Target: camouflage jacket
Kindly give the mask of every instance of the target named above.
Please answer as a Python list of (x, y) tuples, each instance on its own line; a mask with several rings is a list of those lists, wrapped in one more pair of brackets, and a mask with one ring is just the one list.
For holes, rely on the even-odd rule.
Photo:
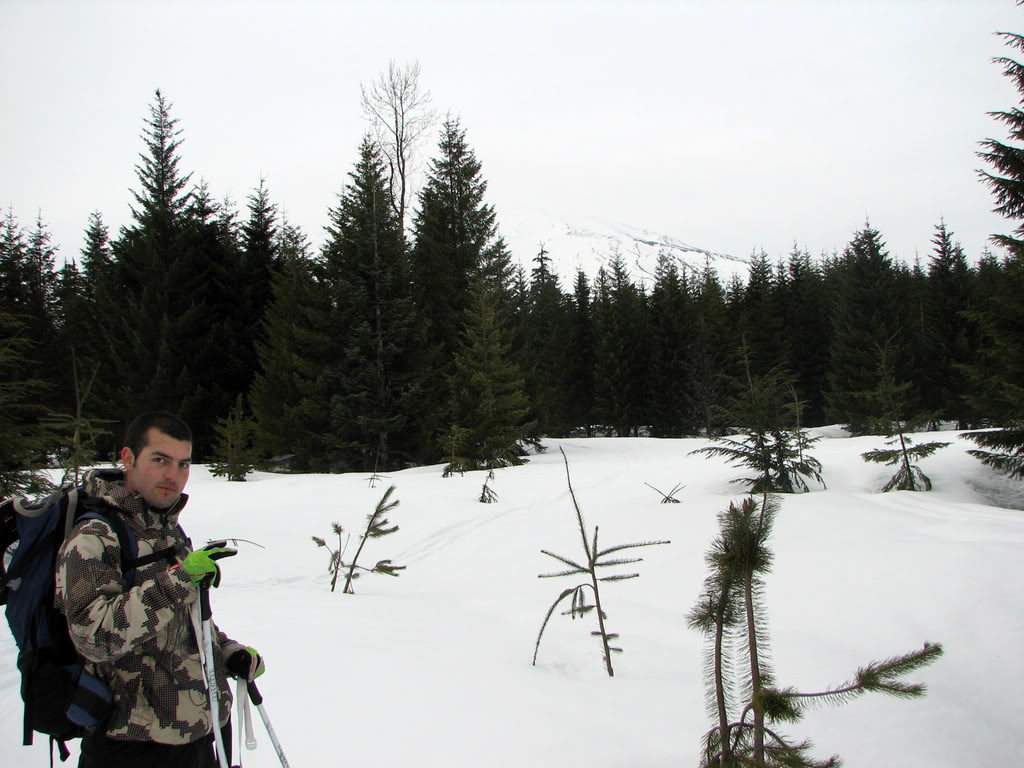
[[(106, 521), (85, 519), (73, 529), (58, 554), (56, 570), (56, 605), (67, 617), (70, 635), (79, 653), (87, 660), (87, 668), (110, 685), (114, 695), (115, 709), (103, 731), (108, 738), (174, 744), (190, 743), (211, 733), (208, 696), (195, 635), (188, 613), (199, 593), (183, 569), (169, 570), (165, 559), (139, 566), (130, 589), (125, 589), (118, 538)], [(179, 562), (190, 549), (176, 522), (188, 498), (183, 494), (169, 510), (151, 509), (141, 497), (124, 489), (121, 472), (96, 470), (85, 475), (85, 496), (106, 503), (108, 514), (120, 514), (138, 539), (138, 557), (172, 546)], [(231, 695), (225, 679), (224, 658), (242, 647), (217, 630), (213, 644), (220, 697), (220, 720), (225, 723), (231, 708)]]

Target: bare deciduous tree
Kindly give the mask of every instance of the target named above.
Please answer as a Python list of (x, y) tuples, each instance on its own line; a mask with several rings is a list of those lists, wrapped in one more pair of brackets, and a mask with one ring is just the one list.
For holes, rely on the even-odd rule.
[(392, 206), (399, 220), (403, 235), (407, 205), (412, 193), (410, 181), (417, 145), (434, 121), (437, 112), (430, 106), (430, 92), (422, 90), (420, 83), (420, 66), (417, 61), (400, 67), (391, 59), (386, 70), (367, 86), (361, 83), (361, 106), (365, 116), (371, 122), (374, 138), (389, 166), (389, 188)]

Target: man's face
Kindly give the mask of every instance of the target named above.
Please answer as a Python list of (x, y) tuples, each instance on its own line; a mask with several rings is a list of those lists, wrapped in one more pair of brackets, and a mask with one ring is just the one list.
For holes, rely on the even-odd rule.
[(174, 504), (183, 491), (188, 480), (191, 463), (191, 442), (175, 439), (153, 427), (146, 432), (147, 443), (137, 457), (127, 445), (121, 452), (121, 460), (125, 468), (125, 488), (139, 494), (151, 507), (166, 508)]

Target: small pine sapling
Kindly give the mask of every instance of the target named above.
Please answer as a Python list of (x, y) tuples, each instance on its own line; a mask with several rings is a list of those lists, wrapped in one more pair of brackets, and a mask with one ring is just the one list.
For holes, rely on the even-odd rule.
[(254, 446), (255, 424), (252, 418), (246, 415), (242, 394), (238, 394), (234, 405), (227, 416), (220, 419), (212, 426), (217, 437), (213, 452), (213, 458), (210, 463), (212, 476), (226, 476), (228, 481), (246, 481), (246, 475), (254, 470), (256, 463), (256, 450)]
[(367, 541), (372, 538), (379, 538), (399, 531), (399, 526), (390, 524), (385, 515), (399, 505), (399, 500), (389, 501), (396, 486), (390, 486), (376, 506), (375, 510), (367, 516), (367, 525), (360, 540), (359, 546), (348, 569), (343, 593), (354, 594), (353, 581), (360, 575), (360, 571), (382, 574), (396, 577), (401, 575), (397, 572), (403, 570), (407, 567), (393, 565), (390, 559), (379, 560), (371, 569), (358, 565), (358, 560)]
[(645, 482), (645, 485), (658, 493), (662, 498), (661, 503), (681, 503), (679, 499), (675, 498), (675, 494), (682, 490), (685, 486), (677, 483), (668, 494), (666, 494), (651, 484)]
[(113, 434), (108, 430), (103, 428), (100, 424), (112, 424), (113, 420), (93, 418), (85, 415), (84, 410), (100, 367), (96, 367), (83, 391), (80, 384), (77, 359), (73, 348), (71, 354), (75, 410), (75, 414), (59, 413), (51, 413), (41, 419), (42, 425), (63, 439), (67, 438), (67, 446), (58, 452), (59, 461), (63, 469), (62, 483), (72, 482), (77, 486), (84, 467), (96, 463), (97, 457), (95, 443), (100, 436)]
[(723, 457), (731, 464), (746, 466), (754, 471), (754, 476), (736, 479), (732, 482), (748, 484), (750, 493), (786, 493), (805, 492), (809, 490), (805, 477), (824, 485), (821, 474), (822, 464), (806, 451), (818, 438), (810, 437), (800, 425), (803, 402), (792, 396), (791, 377), (779, 366), (762, 376), (752, 376), (748, 361), (746, 367), (746, 385), (739, 395), (733, 399), (727, 417), (731, 423), (738, 425), (746, 434), (740, 438), (712, 437), (712, 445), (691, 451), (689, 455), (700, 454)]
[[(599, 628), (590, 635), (600, 638), (606, 670), (610, 678), (614, 673), (611, 657), (612, 653), (621, 653), (622, 649), (611, 644), (618, 639), (618, 634), (609, 632), (606, 625), (607, 616), (602, 607), (599, 583), (637, 578), (639, 574), (635, 573), (598, 576), (598, 569), (640, 562), (642, 558), (618, 558), (607, 559), (609, 555), (628, 549), (671, 543), (667, 541), (652, 541), (613, 546), (602, 550), (598, 549), (598, 526), (594, 530), (592, 541), (588, 540), (583, 516), (572, 488), (567, 457), (562, 449), (569, 490), (575, 510), (586, 561), (585, 566), (570, 559), (545, 550), (540, 551), (566, 565), (568, 569), (554, 573), (540, 574), (538, 578), (553, 578), (569, 576), (588, 576), (589, 580), (563, 590), (549, 608), (537, 636), (532, 664), (536, 665), (539, 646), (545, 629), (557, 606), (564, 600), (571, 597), (570, 609), (562, 613), (575, 619), (595, 611)], [(588, 603), (588, 589), (593, 600), (593, 604)]]
[[(899, 678), (936, 660), (942, 653), (941, 645), (925, 643), (922, 649), (859, 668), (852, 681), (813, 694), (774, 686), (773, 674), (767, 661), (767, 630), (764, 600), (764, 575), (770, 571), (773, 555), (767, 545), (778, 504), (766, 494), (760, 504), (751, 497), (719, 514), (720, 531), (705, 557), (710, 572), (699, 600), (688, 616), (689, 625), (709, 638), (705, 659), (708, 711), (716, 723), (703, 737), (701, 768), (752, 766), (758, 768), (822, 768), (840, 765), (838, 755), (819, 762), (807, 754), (813, 745), (808, 739), (797, 743), (779, 733), (774, 723), (799, 721), (808, 705), (817, 702), (839, 704), (868, 692), (880, 692), (904, 698), (920, 697), (925, 691), (924, 685), (903, 683)], [(733, 717), (743, 701), (738, 720)]]
[(456, 474), (463, 475), (467, 468), (472, 470), (472, 464), (461, 453), (464, 444), (470, 433), (468, 429), (452, 425), (450, 432), (442, 439), (442, 444), (449, 454), (449, 460), (443, 470), (442, 476), (446, 478)]
[(902, 413), (906, 408), (906, 395), (910, 387), (910, 382), (897, 383), (889, 357), (889, 347), (876, 346), (878, 357), (877, 371), (878, 379), (876, 388), (867, 395), (879, 406), (881, 415), (876, 421), (876, 426), (887, 435), (886, 445), (899, 447), (873, 450), (860, 454), (864, 461), (899, 467), (896, 473), (882, 488), (882, 493), (892, 490), (927, 491), (932, 487), (930, 479), (915, 462), (928, 456), (951, 443), (937, 441), (913, 445), (913, 440), (905, 433), (918, 425), (913, 421), (903, 420)]
[(368, 488), (375, 488), (378, 481), (388, 479), (389, 477), (378, 473), (379, 455), (379, 451), (375, 457), (374, 468), (368, 480)]
[(331, 591), (334, 592), (340, 569), (344, 565), (343, 558), (344, 550), (347, 548), (348, 538), (347, 536), (343, 546), (341, 539), (344, 529), (337, 521), (332, 524), (332, 531), (338, 536), (338, 545), (337, 549), (333, 549), (328, 545), (324, 539), (316, 536), (311, 537), (313, 541), (319, 547), (326, 548), (330, 555), (330, 559), (328, 567), (328, 572), (332, 574), (331, 585)]
[(498, 499), (498, 494), (490, 487), (489, 483), (495, 480), (493, 470), (490, 470), (484, 482), (479, 499), (480, 503), (495, 503)]

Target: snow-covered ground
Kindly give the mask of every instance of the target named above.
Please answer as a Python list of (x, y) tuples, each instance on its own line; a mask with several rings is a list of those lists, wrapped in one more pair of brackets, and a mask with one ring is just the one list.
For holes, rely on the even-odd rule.
[[(730, 481), (742, 472), (715, 459), (687, 455), (704, 440), (583, 439), (551, 441), (528, 465), (496, 472), (497, 504), (478, 503), (484, 472), (444, 479), (438, 465), (398, 472), (371, 488), (366, 474), (301, 476), (255, 474), (247, 483), (227, 483), (195, 467), (183, 524), (196, 543), (226, 536), (253, 540), (223, 565), (223, 584), (214, 594), (214, 614), (223, 630), (265, 653), (269, 671), (259, 680), (266, 704), (291, 766), (566, 766), (656, 768), (696, 765), (701, 737), (709, 727), (702, 674), (704, 641), (684, 620), (703, 587), (705, 551), (716, 531), (716, 513), (742, 494)], [(815, 448), (829, 489), (784, 498), (771, 543), (777, 559), (766, 584), (772, 654), (778, 683), (808, 690), (843, 682), (862, 664), (941, 641), (946, 655), (908, 679), (928, 684), (927, 697), (909, 702), (871, 695), (835, 709), (815, 710), (785, 732), (814, 739), (818, 758), (839, 752), (847, 766), (1003, 766), (1019, 764), (1019, 692), (1024, 686), (1024, 486), (994, 474), (964, 452), (971, 445), (949, 433), (921, 437), (955, 442), (921, 464), (936, 486), (931, 493), (878, 493), (889, 469), (860, 461), (859, 453), (882, 444), (882, 438), (846, 438), (833, 428)], [(559, 447), (568, 455), (573, 487), (589, 528), (599, 525), (603, 545), (669, 538), (672, 544), (641, 550), (640, 579), (604, 585), (603, 599), (611, 631), (619, 632), (624, 653), (614, 657), (615, 678), (606, 676), (592, 621), (554, 615), (541, 644), (537, 667), (529, 663), (546, 609), (569, 580), (536, 578), (558, 567), (541, 549), (578, 558), (581, 546)], [(369, 564), (386, 557), (407, 568), (398, 579), (373, 574), (357, 581), (355, 596), (329, 592), (326, 551), (313, 545), (312, 535), (330, 538), (332, 520), (354, 532), (347, 553), (355, 552), (358, 530), (390, 482), (401, 505), (388, 517), (400, 531), (368, 543), (361, 558)], [(21, 711), (13, 639), (0, 640), (0, 766), (46, 766), (46, 739), (21, 747)], [(257, 717), (258, 750), (243, 754), (244, 766), (279, 765)], [(680, 504), (663, 504), (646, 482), (667, 492), (681, 482)]]

